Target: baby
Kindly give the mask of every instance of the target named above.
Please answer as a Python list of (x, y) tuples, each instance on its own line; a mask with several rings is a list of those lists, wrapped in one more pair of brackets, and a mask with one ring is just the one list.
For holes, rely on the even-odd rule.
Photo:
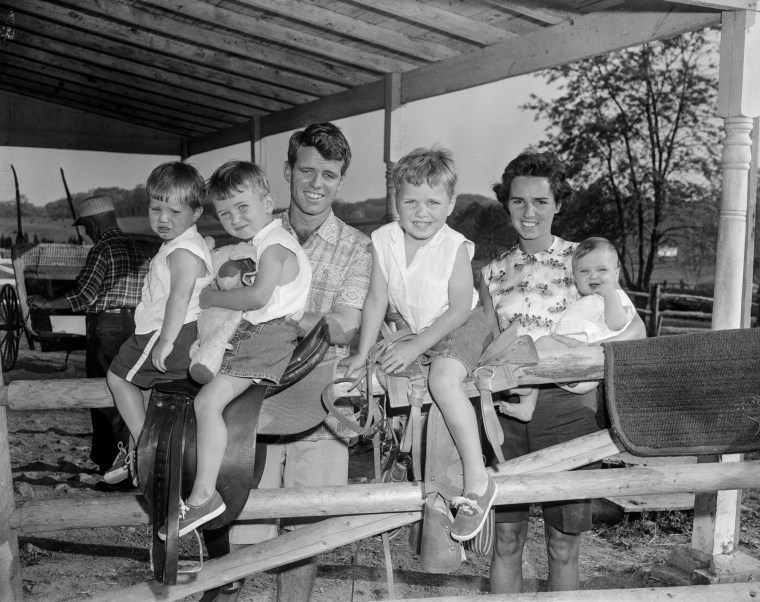
[[(609, 240), (599, 237), (590, 237), (576, 247), (572, 257), (573, 277), (580, 296), (565, 310), (552, 331), (552, 336), (544, 336), (536, 341), (537, 351), (549, 351), (566, 348), (572, 343), (563, 341), (564, 337), (585, 343), (597, 343), (621, 333), (632, 321), (636, 312), (634, 305), (619, 284), (620, 265), (616, 249)], [(503, 403), (501, 407), (502, 413), (524, 421), (530, 421), (535, 409), (538, 393), (538, 388), (519, 388), (511, 391), (522, 396), (520, 403)], [(571, 392), (581, 394), (591, 391), (598, 386), (597, 380), (560, 385), (564, 389)]]

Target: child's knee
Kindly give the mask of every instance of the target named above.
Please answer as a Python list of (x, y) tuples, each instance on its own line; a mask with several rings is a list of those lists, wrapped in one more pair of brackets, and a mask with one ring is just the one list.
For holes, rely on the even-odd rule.
[(459, 362), (450, 358), (436, 358), (431, 363), (428, 378), (428, 386), (433, 396), (437, 393), (445, 393), (454, 390), (462, 390), (464, 381), (467, 375), (466, 368)]

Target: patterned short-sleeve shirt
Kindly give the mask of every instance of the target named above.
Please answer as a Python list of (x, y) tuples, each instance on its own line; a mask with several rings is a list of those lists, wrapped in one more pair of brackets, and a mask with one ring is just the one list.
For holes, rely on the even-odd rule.
[(572, 274), (572, 254), (577, 245), (555, 236), (550, 248), (535, 254), (524, 253), (516, 246), (497, 257), (482, 269), (483, 280), (487, 285), (498, 319), (500, 330), (504, 330), (513, 322), (518, 323), (518, 335), (527, 334), (535, 340), (550, 333), (554, 325), (568, 306), (579, 297)]

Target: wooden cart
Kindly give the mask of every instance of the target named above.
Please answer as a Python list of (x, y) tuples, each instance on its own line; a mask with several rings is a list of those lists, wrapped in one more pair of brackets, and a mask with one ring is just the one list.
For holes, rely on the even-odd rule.
[(49, 298), (57, 296), (69, 289), (85, 264), (86, 258), (91, 246), (52, 243), (32, 244), (16, 244), (12, 249), (12, 260), (16, 285), (5, 284), (0, 290), (0, 351), (3, 372), (7, 372), (14, 367), (18, 353), (19, 340), (23, 331), (32, 350), (38, 342), (42, 351), (66, 351), (66, 360), (62, 369), (66, 369), (69, 354), (73, 351), (86, 349), (85, 315), (63, 310), (48, 311), (29, 308), (28, 299), (31, 294), (41, 294)]

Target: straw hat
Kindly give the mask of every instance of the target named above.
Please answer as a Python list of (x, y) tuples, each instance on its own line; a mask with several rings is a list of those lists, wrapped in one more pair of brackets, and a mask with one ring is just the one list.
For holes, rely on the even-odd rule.
[(73, 226), (81, 225), (82, 218), (96, 215), (115, 212), (111, 197), (106, 195), (96, 195), (80, 200), (77, 205), (77, 218)]

